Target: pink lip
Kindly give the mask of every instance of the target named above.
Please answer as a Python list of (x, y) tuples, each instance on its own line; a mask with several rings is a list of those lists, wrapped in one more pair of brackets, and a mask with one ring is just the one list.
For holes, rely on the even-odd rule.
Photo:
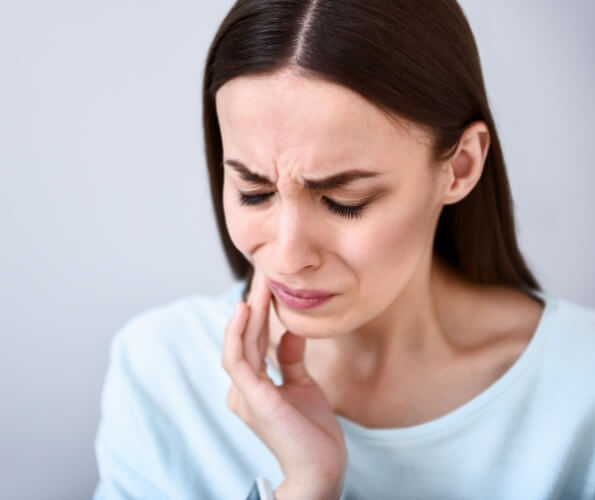
[(277, 297), (287, 305), (296, 309), (306, 309), (318, 306), (326, 302), (334, 296), (332, 293), (319, 290), (308, 290), (304, 289), (300, 290), (294, 290), (278, 282), (269, 279), (269, 282)]

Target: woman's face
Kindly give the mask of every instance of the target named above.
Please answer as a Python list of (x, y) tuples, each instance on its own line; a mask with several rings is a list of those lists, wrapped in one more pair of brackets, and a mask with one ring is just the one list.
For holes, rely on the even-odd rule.
[[(431, 256), (435, 225), (441, 208), (440, 191), (445, 171), (430, 164), (430, 138), (419, 129), (404, 123), (397, 123), (357, 94), (339, 85), (286, 72), (266, 76), (238, 77), (226, 83), (217, 93), (216, 102), (223, 143), (224, 163), (224, 210), (227, 227), (235, 247), (264, 275), (293, 289), (318, 289), (335, 295), (321, 305), (301, 309), (285, 303), (273, 289), (277, 314), (286, 328), (299, 335), (321, 338), (355, 330), (383, 316), (402, 294), (410, 292), (420, 271)], [(340, 185), (310, 185), (326, 178), (353, 171), (363, 173)]]

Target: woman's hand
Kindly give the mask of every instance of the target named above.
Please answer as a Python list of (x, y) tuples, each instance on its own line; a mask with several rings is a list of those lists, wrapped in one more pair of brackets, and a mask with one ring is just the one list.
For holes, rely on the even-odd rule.
[(271, 294), (265, 279), (261, 273), (256, 270), (247, 304), (239, 302), (225, 332), (222, 363), (233, 382), (227, 397), (228, 407), (246, 423), (275, 455), (285, 476), (284, 480), (275, 493), (276, 499), (333, 500), (340, 498), (347, 464), (347, 450), (340, 425), (324, 394), (308, 373), (304, 365), (305, 338), (285, 331), (277, 348), (277, 357), (284, 384), (277, 387), (267, 375), (265, 357), (269, 341), (268, 316)]

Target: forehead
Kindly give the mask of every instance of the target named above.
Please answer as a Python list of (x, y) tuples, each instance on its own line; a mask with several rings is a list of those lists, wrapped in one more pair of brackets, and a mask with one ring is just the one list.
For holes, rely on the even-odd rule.
[(426, 148), (421, 131), (402, 120), (398, 122), (350, 89), (330, 82), (288, 72), (262, 76), (242, 76), (229, 81), (218, 90), (216, 97), (217, 112), (222, 135), (224, 153), (227, 158), (232, 156), (265, 168), (281, 162), (297, 162), (307, 172), (313, 165), (344, 163), (354, 166), (380, 166), (368, 164), (402, 155), (423, 154)]

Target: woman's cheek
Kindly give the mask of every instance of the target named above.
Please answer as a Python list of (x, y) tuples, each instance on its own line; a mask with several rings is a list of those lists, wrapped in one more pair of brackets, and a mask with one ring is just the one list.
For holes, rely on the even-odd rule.
[(256, 214), (250, 214), (249, 209), (238, 205), (240, 204), (229, 203), (227, 199), (224, 203), (224, 209), (226, 226), (231, 240), (236, 249), (251, 263), (253, 250), (258, 247), (261, 236), (259, 232), (262, 232), (262, 223), (259, 223)]
[(375, 287), (381, 289), (389, 282), (393, 284), (388, 286), (398, 286), (401, 281), (409, 278), (418, 258), (423, 252), (424, 241), (422, 228), (418, 217), (396, 207), (391, 211), (382, 212), (384, 216), (377, 219), (358, 234), (356, 240), (351, 242), (349, 253), (350, 259), (354, 268), (359, 270), (360, 278), (367, 283), (373, 282)]
[(242, 207), (236, 202), (232, 198), (231, 188), (224, 184), (223, 199), (223, 205), (226, 227), (233, 244), (241, 253), (245, 254), (244, 248), (246, 247), (245, 235), (243, 229), (242, 218), (245, 214), (242, 214)]
[(245, 219), (237, 208), (233, 207), (225, 210), (225, 216), (227, 229), (234, 246), (243, 253), (245, 253), (248, 247), (249, 242), (248, 239), (248, 232), (246, 229), (246, 225), (242, 219)]

